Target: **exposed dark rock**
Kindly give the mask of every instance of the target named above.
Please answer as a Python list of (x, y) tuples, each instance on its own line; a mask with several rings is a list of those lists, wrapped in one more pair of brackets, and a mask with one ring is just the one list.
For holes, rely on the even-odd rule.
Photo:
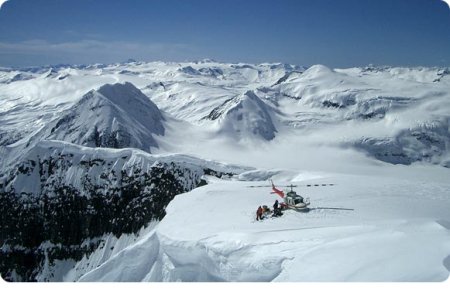
[[(210, 168), (188, 167), (182, 162), (157, 162), (143, 170), (140, 163), (125, 166), (117, 172), (113, 165), (120, 160), (125, 163), (130, 155), (118, 156), (116, 160), (105, 159), (93, 156), (76, 162), (77, 156), (59, 151), (48, 156), (27, 159), (17, 165), (2, 182), (0, 189), (0, 211), (2, 215), (0, 223), (0, 272), (3, 278), (9, 281), (34, 281), (42, 268), (46, 258), (51, 265), (55, 260), (72, 259), (76, 261), (89, 254), (97, 248), (101, 237), (105, 234), (111, 233), (118, 237), (123, 234), (136, 232), (153, 220), (161, 220), (165, 214), (165, 208), (176, 195), (207, 183), (202, 177), (204, 174), (218, 177), (231, 176), (233, 173), (221, 172)], [(33, 183), (32, 189), (15, 190), (15, 182), (19, 178), (21, 183), (26, 182)], [(81, 180), (71, 180), (66, 177), (69, 171), (82, 171)], [(88, 173), (92, 171), (97, 172), (99, 180), (95, 180), (96, 176)]]

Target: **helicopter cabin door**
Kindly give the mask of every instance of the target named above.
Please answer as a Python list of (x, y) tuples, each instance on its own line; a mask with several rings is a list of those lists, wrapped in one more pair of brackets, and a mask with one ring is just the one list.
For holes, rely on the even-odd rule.
[(294, 205), (294, 200), (292, 198), (288, 197), (287, 200), (289, 205)]

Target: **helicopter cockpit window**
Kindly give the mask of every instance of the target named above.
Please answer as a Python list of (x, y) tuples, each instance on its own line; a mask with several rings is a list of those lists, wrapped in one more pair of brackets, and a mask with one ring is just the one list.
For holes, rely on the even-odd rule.
[(299, 197), (298, 197), (296, 198), (295, 199), (295, 204), (302, 203), (303, 202), (303, 198)]

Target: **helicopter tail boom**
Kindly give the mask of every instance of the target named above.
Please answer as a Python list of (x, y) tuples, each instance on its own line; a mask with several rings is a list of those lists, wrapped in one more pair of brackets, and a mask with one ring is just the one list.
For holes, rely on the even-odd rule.
[(284, 198), (284, 192), (281, 190), (277, 189), (274, 185), (272, 180), (271, 179), (272, 186), (272, 190), (274, 190), (270, 193), (274, 194), (274, 193), (279, 195), (282, 198)]

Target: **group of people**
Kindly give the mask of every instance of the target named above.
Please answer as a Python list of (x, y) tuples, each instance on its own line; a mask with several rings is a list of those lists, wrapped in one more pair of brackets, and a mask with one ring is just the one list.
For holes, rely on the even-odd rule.
[[(269, 213), (271, 212), (270, 210), (267, 206), (263, 205), (264, 206), (259, 206), (256, 213), (256, 220), (258, 221), (262, 220), (267, 216), (266, 213), (269, 212)], [(282, 215), (281, 208), (279, 205), (278, 200), (276, 200), (273, 206), (273, 212), (272, 217), (278, 217)]]

